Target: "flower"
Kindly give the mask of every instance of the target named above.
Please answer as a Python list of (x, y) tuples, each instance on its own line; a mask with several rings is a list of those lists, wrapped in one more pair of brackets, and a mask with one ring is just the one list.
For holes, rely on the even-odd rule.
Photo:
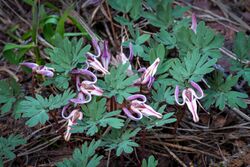
[[(122, 108), (125, 114), (131, 119), (137, 121), (141, 119), (142, 119), (143, 115), (147, 117), (149, 116), (153, 116), (160, 119), (161, 117), (162, 119), (162, 114), (155, 111), (153, 108), (146, 104), (145, 103), (147, 100), (145, 96), (140, 94), (136, 94), (131, 96), (130, 96), (126, 99), (131, 102), (130, 103), (129, 109), (126, 107), (124, 107)], [(138, 116), (134, 116), (135, 113)]]
[(96, 59), (97, 58), (91, 55), (92, 54), (87, 54), (87, 60), (89, 64), (89, 66), (96, 70), (101, 72), (105, 75), (109, 73), (109, 71), (103, 67), (101, 63)]
[(70, 116), (65, 117), (64, 113), (68, 107), (68, 105), (64, 106), (64, 107), (62, 111), (62, 117), (68, 121), (67, 129), (64, 135), (64, 137), (65, 141), (69, 141), (71, 136), (71, 132), (70, 131), (72, 127), (72, 126), (76, 125), (78, 120), (82, 120), (83, 119), (83, 115), (81, 111), (80, 113), (80, 111), (76, 109), (72, 111), (69, 115)]
[(196, 32), (197, 26), (197, 22), (195, 14), (193, 12), (192, 17), (192, 22), (191, 29), (192, 29), (195, 34)]
[(151, 87), (155, 79), (154, 76), (157, 70), (158, 66), (160, 62), (160, 60), (161, 59), (157, 58), (152, 65), (151, 65), (146, 69), (147, 68), (142, 68), (137, 71), (142, 72), (143, 72), (142, 77), (135, 81), (135, 84), (140, 84), (144, 85), (147, 84), (148, 88), (152, 88)]
[(177, 104), (183, 106), (185, 104), (187, 104), (187, 106), (193, 117), (193, 121), (198, 123), (199, 119), (197, 112), (197, 101), (199, 104), (198, 99), (200, 99), (204, 97), (203, 89), (202, 91), (201, 87), (198, 84), (192, 81), (191, 80), (191, 85), (200, 93), (199, 97), (196, 93), (192, 88), (187, 88), (182, 91), (182, 97), (183, 101), (181, 104), (179, 101), (179, 97), (178, 99), (179, 93), (179, 87), (177, 84), (175, 91), (175, 100)]
[(101, 61), (103, 65), (103, 66), (107, 71), (108, 69), (108, 68), (110, 61), (111, 56), (109, 51), (108, 48), (108, 41), (104, 41), (104, 46), (103, 51), (101, 57)]
[(73, 98), (69, 100), (71, 102), (75, 104), (83, 104), (87, 103), (91, 101), (92, 97), (87, 91), (83, 91), (85, 92), (79, 92), (77, 98)]
[[(130, 42), (129, 47), (130, 50), (129, 57), (128, 59), (127, 56), (124, 54), (122, 46), (121, 47), (120, 52), (117, 56), (116, 54), (116, 58), (112, 57), (111, 64), (117, 67), (121, 64), (125, 64), (130, 61), (131, 62), (133, 58), (133, 48), (131, 43)], [(127, 70), (127, 72), (126, 70), (128, 76), (132, 76), (134, 74), (132, 70), (132, 69), (130, 62)]]
[(54, 68), (52, 68), (44, 66), (39, 66), (38, 64), (29, 62), (23, 62), (25, 63), (20, 63), (20, 64), (32, 69), (32, 71), (38, 74), (40, 74), (44, 76), (51, 77), (55, 76), (54, 75), (54, 70), (55, 72)]
[[(103, 90), (100, 88), (94, 85), (97, 81), (97, 77), (91, 72), (89, 70), (83, 69), (80, 69), (76, 70), (72, 70), (71, 74), (77, 74), (76, 79), (76, 86), (78, 91), (81, 91), (78, 93), (78, 97), (76, 98), (71, 99), (70, 101), (76, 104), (84, 104), (90, 102), (92, 98), (91, 96), (94, 95), (98, 96), (102, 96), (103, 94)], [(84, 76), (86, 79), (80, 83), (80, 76)]]

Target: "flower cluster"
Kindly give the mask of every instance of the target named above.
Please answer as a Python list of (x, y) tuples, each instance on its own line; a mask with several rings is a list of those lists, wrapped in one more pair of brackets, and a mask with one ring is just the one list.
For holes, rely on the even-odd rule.
[[(133, 57), (133, 46), (130, 42), (129, 47), (130, 52), (128, 56), (125, 55), (122, 46), (120, 53), (116, 57), (111, 59), (111, 55), (108, 48), (108, 42), (104, 41), (103, 43), (93, 40), (92, 42), (95, 52), (95, 54), (88, 52), (84, 55), (87, 59), (86, 63), (87, 67), (83, 69), (75, 69), (71, 70), (70, 74), (75, 76), (75, 80), (77, 92), (77, 97), (70, 99), (68, 104), (62, 108), (62, 117), (68, 121), (67, 129), (64, 135), (65, 140), (68, 141), (70, 140), (72, 126), (77, 124), (77, 121), (83, 119), (83, 113), (78, 109), (77, 105), (85, 104), (90, 102), (92, 100), (92, 96), (103, 96), (103, 90), (96, 85), (97, 81), (97, 77), (95, 73), (100, 72), (102, 76), (105, 75), (109, 75), (109, 65), (110, 63), (118, 67), (121, 64), (129, 63), (127, 71), (126, 70), (127, 75), (133, 75), (132, 67)], [(141, 94), (136, 94), (128, 97), (122, 107), (123, 112), (132, 120), (136, 121), (140, 120), (145, 116), (152, 116), (161, 119), (163, 114), (157, 112), (150, 106), (146, 104), (147, 100), (145, 96)], [(182, 91), (182, 103), (179, 102), (179, 87), (177, 84), (175, 91), (175, 99), (177, 104), (183, 106), (185, 103), (193, 116), (193, 120), (198, 123), (199, 119), (197, 112), (197, 105), (198, 99), (201, 99), (204, 95), (202, 90), (199, 85), (192, 81), (191, 80), (191, 85), (198, 91), (199, 95), (191, 88), (187, 88)], [(133, 86), (146, 85), (149, 90), (152, 87), (158, 67), (160, 63), (160, 59), (158, 58), (147, 68), (141, 68), (137, 71), (142, 73), (140, 78), (134, 81)], [(33, 73), (40, 74), (49, 77), (53, 77), (55, 70), (52, 68), (44, 66), (29, 62), (25, 62), (20, 64), (32, 69)], [(192, 24), (191, 28), (196, 34), (196, 29), (197, 25), (195, 15), (192, 15)], [(74, 108), (67, 117), (65, 113), (71, 104)], [(90, 69), (94, 70), (93, 73)]]

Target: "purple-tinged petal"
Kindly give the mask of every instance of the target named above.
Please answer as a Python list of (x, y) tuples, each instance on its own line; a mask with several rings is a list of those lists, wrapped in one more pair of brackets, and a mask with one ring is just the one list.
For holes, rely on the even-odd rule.
[(111, 56), (109, 51), (108, 48), (108, 41), (104, 41), (104, 47), (103, 52), (101, 56), (101, 61), (104, 67), (104, 68), (108, 70), (108, 68), (110, 61)]
[(136, 71), (141, 72), (142, 72), (142, 73), (146, 71), (146, 69), (147, 68), (143, 67), (141, 68)]
[(192, 29), (194, 33), (196, 33), (197, 27), (197, 22), (195, 14), (193, 12), (192, 17), (192, 22), (191, 29)]
[(85, 91), (92, 95), (101, 96), (103, 95), (103, 91), (102, 89), (98, 87), (93, 84), (89, 84), (88, 81), (83, 81), (81, 84), (80, 88), (83, 93)]
[(180, 86), (176, 85), (175, 92), (175, 100), (177, 104), (182, 106), (183, 105), (185, 104), (185, 98), (183, 98), (183, 103), (180, 103), (179, 100), (179, 87)]
[(70, 131), (72, 128), (72, 126), (76, 125), (78, 120), (82, 120), (83, 119), (83, 115), (81, 111), (80, 113), (78, 110), (73, 110), (68, 117), (69, 117), (68, 119), (68, 123), (66, 133), (65, 131), (64, 137), (65, 141), (69, 141), (71, 136), (71, 132)]
[(62, 118), (67, 119), (71, 118), (70, 117), (70, 115), (66, 117), (65, 115), (65, 111), (68, 109), (69, 105), (70, 104), (68, 104), (64, 106), (61, 113)]
[(80, 80), (80, 76), (78, 74), (76, 77), (76, 85), (77, 91), (80, 91), (80, 84), (81, 86)]
[(147, 84), (148, 89), (152, 89), (151, 88), (155, 80), (155, 77), (149, 77), (148, 86)]
[(96, 75), (90, 71), (85, 69), (75, 69), (70, 72), (73, 74), (80, 74), (81, 75), (90, 77), (92, 80), (93, 81), (89, 81), (88, 79), (88, 82), (93, 84), (96, 83), (97, 79)]
[[(90, 94), (86, 91), (82, 92), (79, 92), (77, 98), (73, 98), (69, 100), (71, 102), (77, 104), (84, 104), (90, 102), (92, 98)], [(84, 97), (85, 96), (87, 97)]]
[(143, 116), (142, 113), (137, 110), (138, 109), (133, 110), (133, 112), (139, 117), (136, 117), (133, 115), (132, 114), (127, 108), (123, 107), (122, 109), (127, 116), (132, 120), (137, 121), (141, 120)]
[(146, 104), (143, 104), (141, 109), (141, 113), (145, 116), (152, 116), (157, 118), (160, 119), (162, 118), (162, 114), (157, 112), (150, 106)]
[(54, 71), (53, 73), (54, 69), (53, 68), (49, 68), (45, 66), (41, 66), (41, 68), (36, 70), (36, 73), (39, 74), (44, 75), (42, 76), (53, 77), (54, 75)]
[(130, 63), (132, 63), (134, 55), (133, 48), (133, 46), (131, 42), (129, 44), (130, 55), (129, 53), (129, 59)]
[(141, 94), (134, 94), (136, 95), (132, 95), (127, 98), (127, 100), (131, 101), (133, 100), (137, 100), (140, 101), (137, 99), (141, 99), (140, 102), (145, 103), (147, 100), (145, 96)]
[(193, 117), (193, 121), (196, 122), (200, 121), (199, 120), (199, 118), (197, 112), (197, 106), (196, 99), (191, 100), (193, 101), (187, 101), (186, 103), (188, 107), (188, 108), (191, 113)]
[(19, 63), (22, 65), (32, 69), (34, 71), (37, 67), (38, 69), (39, 65), (35, 63), (27, 62), (22, 62), (24, 63)]
[(151, 76), (152, 78), (155, 74), (157, 70), (158, 66), (160, 62), (160, 60), (161, 59), (157, 58), (152, 65), (151, 65), (146, 69), (141, 77), (141, 84), (147, 84), (150, 79)]
[(194, 122), (198, 122), (199, 120), (199, 118), (197, 112), (197, 98), (193, 95), (195, 95), (195, 91), (193, 89), (189, 88), (187, 89), (185, 89), (182, 94), (183, 95), (183, 99), (185, 99), (185, 104), (186, 102), (187, 106), (193, 117)]
[(204, 97), (204, 95), (203, 91), (199, 85), (193, 81), (190, 82), (193, 87), (200, 93), (200, 96), (197, 96), (195, 92), (194, 96), (198, 99), (200, 99)]
[(96, 70), (97, 70), (103, 73), (104, 74), (108, 74), (109, 72), (109, 71), (105, 69), (99, 61), (94, 57), (88, 55), (87, 58), (88, 61), (90, 66)]
[(98, 41), (94, 39), (93, 38), (92, 43), (94, 48), (97, 53), (98, 54), (94, 57), (100, 57), (101, 53), (100, 46), (99, 48)]

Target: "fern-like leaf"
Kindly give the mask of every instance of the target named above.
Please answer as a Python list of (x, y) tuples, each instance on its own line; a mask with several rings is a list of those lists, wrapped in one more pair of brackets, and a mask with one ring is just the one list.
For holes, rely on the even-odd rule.
[(86, 142), (82, 145), (81, 149), (78, 148), (74, 150), (74, 152), (71, 159), (66, 159), (62, 162), (57, 163), (57, 167), (80, 167), (78, 166), (85, 167), (95, 167), (99, 165), (100, 161), (100, 160), (104, 157), (96, 154), (95, 153), (96, 149), (98, 148), (101, 142), (102, 141), (98, 141), (92, 140), (92, 141), (88, 146), (88, 143)]
[(73, 98), (75, 95), (76, 94), (69, 90), (68, 90), (63, 93), (64, 94), (59, 94), (55, 96), (51, 95), (50, 94), (49, 98), (45, 98), (40, 95), (36, 94), (35, 98), (28, 96), (25, 97), (25, 100), (22, 100), (18, 105), (16, 111), (16, 113), (21, 113), (22, 115), (22, 117), (29, 118), (29, 120), (25, 124), (31, 127), (32, 127), (38, 124), (38, 123), (45, 124), (46, 121), (50, 119), (49, 118), (48, 112), (51, 110), (59, 108), (67, 104), (69, 99)]

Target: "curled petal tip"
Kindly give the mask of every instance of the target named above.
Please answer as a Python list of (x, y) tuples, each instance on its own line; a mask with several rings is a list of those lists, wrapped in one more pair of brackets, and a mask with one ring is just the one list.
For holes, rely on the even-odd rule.
[(141, 120), (143, 116), (142, 113), (138, 112), (140, 111), (134, 110), (132, 111), (139, 117), (135, 117), (127, 108), (124, 107), (122, 108), (125, 114), (132, 120), (137, 121)]
[[(144, 95), (140, 94), (134, 94), (136, 95), (132, 95), (127, 98), (127, 100), (131, 101), (134, 100), (141, 101), (143, 103), (145, 103), (147, 99), (146, 98)], [(139, 99), (140, 99), (141, 100), (139, 100)]]
[[(96, 83), (97, 79), (96, 75), (90, 71), (85, 69), (75, 69), (70, 72), (73, 74), (80, 74), (81, 75), (90, 77), (92, 80), (93, 81), (89, 81), (88, 79), (88, 82), (92, 83)], [(81, 76), (77, 76), (78, 78)]]
[(54, 72), (47, 70), (38, 70), (36, 71), (39, 75), (40, 74), (44, 76), (46, 76), (52, 78), (54, 76)]
[(93, 84), (91, 84), (85, 83), (88, 81), (83, 81), (81, 84), (80, 88), (83, 93), (85, 91), (92, 95), (101, 96), (103, 95), (103, 91), (102, 89), (98, 87)]
[[(86, 93), (85, 95), (83, 92), (79, 92), (77, 98), (73, 98), (69, 100), (71, 102), (77, 104), (84, 104), (89, 102), (90, 100), (91, 102), (91, 96), (88, 92), (84, 92)], [(86, 94), (87, 98), (83, 96), (85, 96)]]
[(204, 93), (200, 86), (196, 83), (193, 81), (190, 82), (193, 87), (199, 92), (200, 96), (197, 96), (195, 92), (194, 95), (197, 99), (200, 99), (204, 97)]
[(95, 39), (93, 39), (92, 42), (94, 48), (97, 53), (98, 54), (94, 57), (99, 57), (101, 55), (101, 51), (99, 45), (98, 46), (98, 41)]

